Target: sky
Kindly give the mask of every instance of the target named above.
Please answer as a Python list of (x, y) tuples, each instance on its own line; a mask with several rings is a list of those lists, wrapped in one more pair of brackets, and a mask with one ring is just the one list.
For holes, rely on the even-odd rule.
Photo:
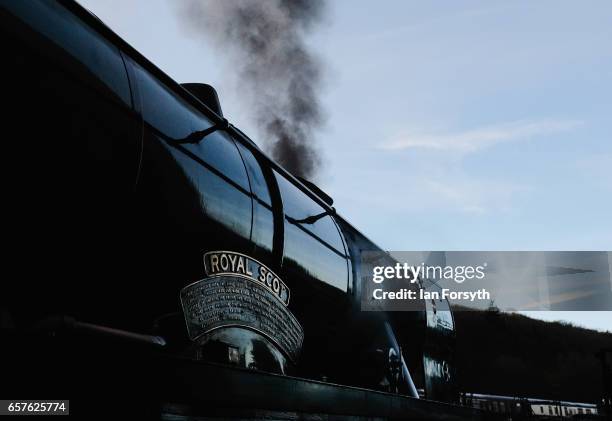
[[(328, 0), (325, 20), (307, 41), (326, 67), (321, 97), (326, 113), (326, 125), (315, 141), (323, 155), (323, 167), (315, 182), (334, 199), (337, 211), (386, 250), (612, 250), (612, 12), (612, 3), (607, 1), (470, 1), (452, 2)], [(177, 0), (79, 0), (122, 37), (178, 82), (205, 82), (217, 87), (225, 116), (259, 143), (255, 126), (226, 74), (231, 70), (217, 49), (185, 29), (179, 18)], [(543, 319), (561, 319), (596, 329), (612, 330), (612, 315), (604, 313), (572, 312), (531, 314)]]

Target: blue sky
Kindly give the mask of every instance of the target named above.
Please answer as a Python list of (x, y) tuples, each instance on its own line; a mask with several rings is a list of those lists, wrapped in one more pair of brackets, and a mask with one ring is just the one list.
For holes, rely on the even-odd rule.
[[(328, 67), (322, 98), (329, 120), (317, 140), (324, 157), (324, 167), (316, 182), (335, 199), (338, 211), (379, 244), (388, 250), (612, 250), (612, 26), (612, 3), (606, 1), (576, 2), (571, 1), (505, 2), (481, 1), (441, 2), (329, 0), (327, 19), (309, 41)], [(231, 71), (215, 49), (202, 39), (194, 38), (181, 27), (175, 4), (168, 0), (80, 0), (126, 40), (179, 82), (206, 82), (218, 87), (225, 115), (257, 141), (257, 133), (226, 73)], [(543, 314), (539, 317), (560, 318), (600, 329), (612, 329), (608, 313)]]

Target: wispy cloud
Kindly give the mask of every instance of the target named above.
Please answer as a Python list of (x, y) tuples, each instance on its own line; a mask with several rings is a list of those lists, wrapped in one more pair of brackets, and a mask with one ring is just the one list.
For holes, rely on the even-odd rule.
[(558, 133), (570, 131), (584, 124), (581, 120), (542, 120), (538, 121), (519, 121), (483, 127), (461, 132), (442, 134), (400, 134), (381, 146), (385, 149), (396, 150), (415, 148), (456, 151), (466, 153), (474, 152), (502, 142), (507, 142), (547, 136)]
[(508, 182), (475, 179), (457, 175), (447, 176), (440, 179), (432, 178), (422, 178), (420, 185), (429, 195), (434, 203), (447, 209), (451, 209), (470, 214), (483, 214), (492, 210), (501, 211), (510, 211), (512, 201), (517, 195), (528, 192), (529, 188)]
[[(512, 212), (517, 201), (522, 201), (533, 192), (532, 188), (510, 180), (483, 179), (465, 174), (461, 168), (449, 169), (429, 173), (419, 168), (414, 171), (399, 175), (390, 168), (373, 171), (363, 169), (355, 170), (353, 180), (364, 191), (369, 191), (367, 195), (357, 195), (352, 191), (343, 189), (333, 192), (334, 199), (340, 204), (338, 208), (349, 209), (358, 209), (364, 221), (378, 214), (415, 214), (434, 210), (441, 213), (476, 215), (488, 214), (492, 212), (501, 213)], [(393, 183), (381, 183), (380, 179), (393, 180)]]

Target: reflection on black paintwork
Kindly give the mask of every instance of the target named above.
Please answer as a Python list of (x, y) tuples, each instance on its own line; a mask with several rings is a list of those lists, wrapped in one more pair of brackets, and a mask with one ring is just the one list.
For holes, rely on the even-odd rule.
[(141, 98), (142, 111), (145, 121), (161, 133), (171, 139), (182, 139), (194, 132), (211, 127), (212, 123), (176, 93), (163, 84), (146, 70), (137, 64), (131, 63), (135, 71)]
[(279, 186), (283, 200), (283, 205), (286, 218), (294, 224), (300, 226), (300, 229), (307, 231), (314, 237), (318, 238), (335, 251), (345, 256), (344, 247), (338, 229), (330, 216), (316, 218), (312, 218), (326, 213), (325, 209), (314, 201), (302, 191), (285, 178), (275, 173)]
[(252, 152), (239, 142), (236, 142), (248, 174), (253, 198), (253, 220), (252, 235), (251, 239), (254, 243), (256, 247), (263, 250), (263, 255), (257, 255), (262, 259), (271, 254), (273, 250), (274, 234), (274, 217), (270, 192), (260, 165)]
[(230, 364), (246, 368), (280, 374), (287, 374), (287, 360), (269, 340), (257, 332), (239, 327), (227, 327), (214, 330), (197, 341), (200, 347), (198, 351), (200, 358), (221, 363)]
[(255, 198), (260, 202), (271, 207), (272, 203), (270, 193), (264, 176), (260, 164), (250, 150), (240, 143), (236, 143), (248, 172), (252, 192)]
[(346, 259), (335, 253), (329, 251), (329, 249), (323, 245), (321, 241), (290, 223), (285, 223), (285, 264), (294, 264), (300, 267), (309, 274), (312, 278), (322, 281), (343, 291), (347, 291), (347, 268)]
[(229, 179), (205, 164), (194, 155), (190, 154), (184, 148), (168, 146), (172, 154), (198, 192), (200, 208), (204, 214), (245, 238), (250, 238), (251, 224), (251, 200), (249, 192), (243, 189), (238, 189)]
[(117, 48), (90, 28), (83, 25), (77, 17), (66, 12), (62, 6), (55, 2), (38, 1), (34, 2), (16, 1), (2, 1), (1, 5), (19, 16), (28, 24), (59, 46), (76, 59), (117, 95), (126, 104), (131, 104), (130, 89), (125, 73), (125, 68)]
[[(161, 142), (169, 150), (177, 164), (198, 195), (197, 202), (202, 213), (244, 238), (251, 239), (252, 204), (249, 182), (243, 162), (234, 141), (223, 132), (217, 131), (207, 136), (198, 143), (188, 144), (175, 144), (173, 140), (187, 136), (195, 131), (204, 129), (213, 125), (211, 121), (151, 75), (148, 71), (136, 65), (135, 69), (141, 93), (144, 119), (150, 126), (152, 137), (146, 137), (147, 142)], [(149, 149), (145, 142), (145, 152)]]
[(288, 266), (295, 266), (308, 274), (313, 278), (343, 291), (347, 291), (348, 276), (347, 259), (339, 231), (331, 216), (327, 214), (326, 210), (311, 199), (302, 191), (286, 179), (275, 172), (276, 177), (281, 193), (285, 215), (285, 235), (284, 264)]

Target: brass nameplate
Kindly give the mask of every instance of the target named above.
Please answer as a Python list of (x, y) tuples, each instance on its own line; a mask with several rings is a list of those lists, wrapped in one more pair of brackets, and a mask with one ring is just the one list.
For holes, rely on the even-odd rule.
[(229, 251), (213, 251), (204, 254), (204, 265), (205, 271), (208, 276), (224, 275), (233, 275), (249, 279), (261, 284), (282, 302), (286, 307), (289, 303), (290, 295), (290, 290), (285, 284), (274, 272), (258, 261), (243, 254)]

